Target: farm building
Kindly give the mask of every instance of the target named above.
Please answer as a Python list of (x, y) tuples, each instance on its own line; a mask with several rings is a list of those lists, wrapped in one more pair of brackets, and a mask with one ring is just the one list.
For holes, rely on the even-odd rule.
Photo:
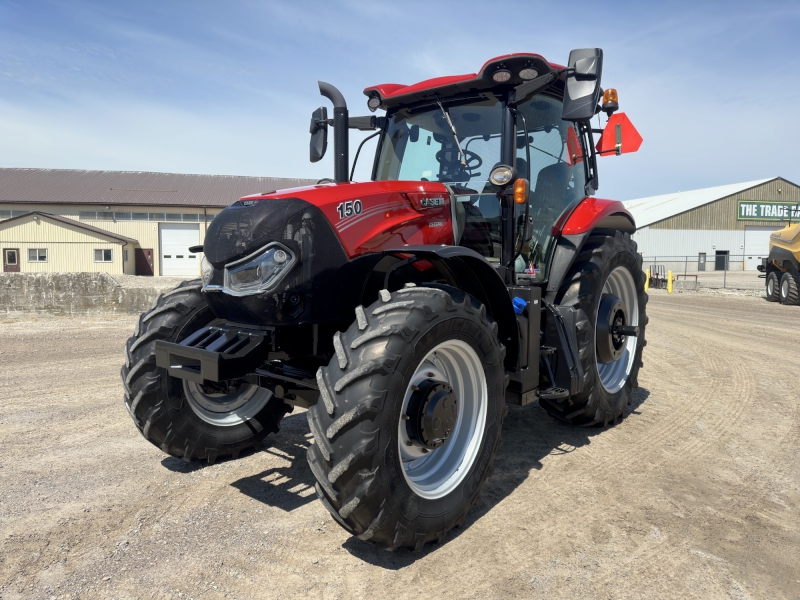
[(695, 271), (714, 270), (754, 270), (768, 254), (769, 234), (800, 218), (800, 186), (777, 176), (768, 179), (681, 192), (625, 201), (625, 205), (635, 218), (638, 229), (634, 236), (647, 264), (665, 264), (667, 269)]
[(113, 274), (198, 276), (202, 254), (189, 252), (188, 248), (202, 243), (208, 224), (219, 211), (245, 195), (313, 184), (317, 180), (281, 178), (134, 172), (0, 168), (0, 248), (5, 272), (105, 272)]

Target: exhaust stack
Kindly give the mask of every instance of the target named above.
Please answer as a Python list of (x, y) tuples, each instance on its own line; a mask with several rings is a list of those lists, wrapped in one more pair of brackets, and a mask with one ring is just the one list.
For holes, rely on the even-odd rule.
[(346, 102), (340, 91), (329, 83), (318, 81), (321, 95), (327, 98), (333, 103), (334, 109), (333, 125), (334, 129), (334, 179), (337, 183), (349, 181), (349, 121), (349, 117)]

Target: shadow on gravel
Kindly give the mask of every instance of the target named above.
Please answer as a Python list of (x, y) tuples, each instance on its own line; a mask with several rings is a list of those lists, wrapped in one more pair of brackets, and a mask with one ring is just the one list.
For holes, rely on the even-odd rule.
[(273, 454), (289, 462), (288, 466), (267, 469), (263, 472), (234, 481), (230, 484), (244, 494), (262, 503), (287, 511), (292, 511), (317, 499), (314, 489), (315, 480), (306, 461), (306, 451), (311, 438), (305, 413), (290, 415), (282, 420), (280, 433), (267, 437), (267, 446), (261, 451)]
[[(503, 428), (503, 444), (497, 454), (494, 464), (495, 472), (484, 488), (480, 499), (468, 514), (462, 528), (451, 530), (446, 537), (445, 544), (461, 535), (470, 525), (484, 516), (528, 478), (531, 472), (542, 469), (541, 461), (546, 457), (568, 454), (590, 443), (592, 437), (599, 435), (611, 427), (584, 428), (571, 426), (551, 418), (537, 403), (524, 407), (510, 406)], [(289, 465), (270, 469), (235, 481), (231, 485), (255, 500), (286, 511), (292, 511), (317, 499), (314, 490), (315, 480), (306, 461), (305, 452), (311, 440), (305, 413), (287, 416), (282, 422), (280, 434), (269, 437), (270, 445), (263, 450), (287, 461)], [(390, 570), (402, 569), (439, 548), (438, 544), (428, 544), (419, 554), (405, 549), (388, 552), (352, 536), (343, 544), (343, 548), (364, 562)], [(189, 472), (206, 467), (205, 463), (185, 463), (181, 460), (169, 457), (161, 461), (165, 467), (178, 472)], [(649, 398), (650, 392), (642, 387), (633, 392), (632, 403), (625, 410), (626, 419), (639, 414), (637, 409)]]
[[(531, 472), (542, 468), (541, 460), (548, 456), (557, 456), (570, 453), (590, 443), (592, 437), (603, 434), (609, 427), (584, 428), (571, 426), (551, 418), (537, 403), (524, 407), (510, 406), (503, 428), (503, 443), (497, 454), (494, 464), (495, 472), (485, 486), (478, 502), (469, 512), (462, 528), (451, 530), (447, 535), (444, 545), (456, 538), (508, 496), (529, 477)], [(354, 556), (370, 564), (389, 570), (398, 570), (410, 565), (441, 547), (436, 544), (428, 544), (419, 554), (405, 549), (388, 552), (352, 536), (343, 544), (344, 548)], [(636, 410), (649, 398), (650, 392), (642, 387), (633, 392), (632, 403), (624, 411), (627, 419), (640, 413)]]

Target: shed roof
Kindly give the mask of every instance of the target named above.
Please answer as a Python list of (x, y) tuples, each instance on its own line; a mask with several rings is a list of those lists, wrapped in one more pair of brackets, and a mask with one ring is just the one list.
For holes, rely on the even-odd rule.
[(189, 174), (146, 172), (45, 169), (25, 168), (0, 168), (0, 202), (17, 203), (142, 205), (212, 207), (226, 207), (245, 195), (315, 184), (317, 179), (309, 179)]
[(749, 182), (738, 183), (642, 198), (624, 201), (624, 205), (633, 215), (638, 228), (644, 227), (671, 217), (755, 187), (779, 178), (773, 177)]
[(47, 219), (95, 234), (114, 239), (122, 242), (131, 243), (138, 243), (138, 240), (105, 230), (104, 229), (89, 225), (73, 219), (40, 211), (32, 211), (21, 215), (3, 220), (0, 225), (4, 227), (8, 224), (20, 220), (36, 215), (42, 218)]

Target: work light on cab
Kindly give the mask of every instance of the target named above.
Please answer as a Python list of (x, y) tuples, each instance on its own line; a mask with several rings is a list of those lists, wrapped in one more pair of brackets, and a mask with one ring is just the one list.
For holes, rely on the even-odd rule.
[(500, 83), (507, 82), (511, 77), (511, 72), (507, 69), (501, 68), (496, 71), (492, 74), (492, 78), (495, 82)]
[(513, 167), (506, 165), (499, 165), (491, 171), (489, 178), (491, 183), (497, 186), (502, 187), (507, 185), (515, 179), (516, 175), (515, 169)]
[(381, 102), (380, 96), (376, 95), (372, 95), (368, 100), (368, 107), (371, 112), (375, 112), (380, 106)]

